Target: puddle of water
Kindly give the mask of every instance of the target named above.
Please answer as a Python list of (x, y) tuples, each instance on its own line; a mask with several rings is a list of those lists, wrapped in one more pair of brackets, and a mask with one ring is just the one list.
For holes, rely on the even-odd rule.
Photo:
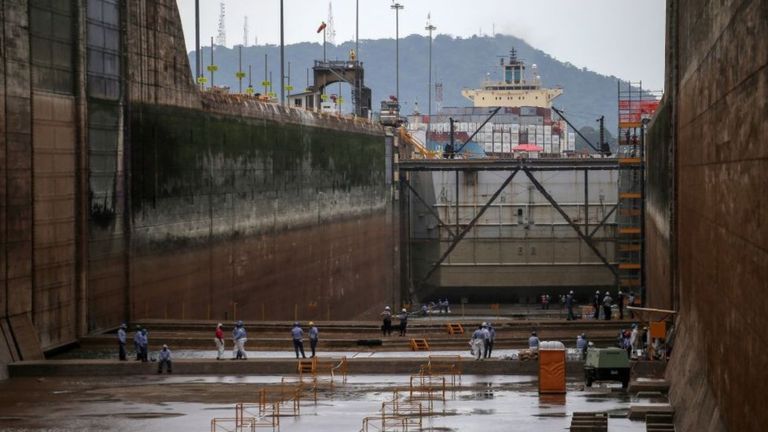
[[(126, 432), (140, 430), (160, 430), (174, 432), (209, 429), (213, 417), (234, 417), (234, 403), (255, 394), (255, 390), (265, 385), (274, 385), (280, 382), (280, 376), (174, 376), (150, 377), (120, 377), (77, 379), (49, 378), (42, 382), (28, 379), (13, 379), (0, 383), (0, 419), (6, 424), (11, 423), (18, 432), (54, 427), (61, 430), (94, 431), (98, 430)], [(644, 430), (644, 422), (630, 422), (625, 416), (631, 402), (628, 395), (604, 389), (600, 392), (580, 390), (578, 384), (568, 383), (569, 394), (561, 396), (540, 396), (536, 389), (536, 378), (532, 376), (462, 376), (462, 388), (447, 393), (448, 401), (432, 403), (437, 415), (422, 418), (422, 431), (507, 432), (513, 424), (516, 430), (563, 430), (569, 427), (571, 413), (577, 411), (610, 412), (609, 431), (638, 432)], [(407, 388), (410, 376), (406, 375), (357, 375), (349, 377), (349, 383), (319, 390), (317, 403), (308, 398), (301, 403), (301, 416), (296, 416), (288, 409), (281, 421), (281, 429), (299, 432), (326, 430), (360, 430), (363, 417), (377, 415), (383, 401), (391, 399), (395, 388)], [(26, 393), (20, 398), (15, 397), (22, 389)]]

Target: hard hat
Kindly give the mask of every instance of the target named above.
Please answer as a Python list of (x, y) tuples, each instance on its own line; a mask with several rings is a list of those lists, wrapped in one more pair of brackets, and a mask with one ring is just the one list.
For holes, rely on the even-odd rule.
[(598, 290), (597, 289), (596, 294), (600, 294), (600, 291)]
[(589, 343), (588, 341), (588, 346), (590, 347), (594, 347), (594, 343), (590, 341)]
[(127, 328), (127, 325), (124, 323), (123, 322), (120, 326), (120, 328), (125, 329)]
[(219, 328), (223, 326), (222, 323), (218, 323), (217, 326), (217, 328)]
[(404, 308), (403, 307), (402, 312), (407, 312), (406, 308)]
[(310, 326), (314, 326), (314, 322), (310, 321), (309, 324)]
[(295, 326), (293, 327), (300, 326), (300, 323), (297, 321), (295, 321), (293, 325)]
[(605, 295), (609, 295), (609, 292), (607, 291), (606, 290)]
[(237, 320), (237, 325), (238, 327), (242, 327), (244, 325), (243, 322), (244, 321), (239, 320), (238, 322)]
[(487, 325), (487, 322), (483, 322), (482, 325), (483, 327), (487, 327), (488, 323)]
[(571, 289), (570, 294), (574, 294), (574, 291), (572, 290)]
[(168, 348), (167, 344), (164, 344), (163, 347), (163, 349), (167, 349)]
[(391, 309), (390, 306), (386, 306), (385, 309), (386, 310), (390, 310)]

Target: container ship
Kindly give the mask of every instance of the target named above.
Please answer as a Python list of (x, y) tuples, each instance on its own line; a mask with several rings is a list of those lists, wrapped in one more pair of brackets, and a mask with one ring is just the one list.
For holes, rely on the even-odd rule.
[[(408, 180), (423, 200), (411, 200), (409, 211), (409, 272), (421, 296), (445, 296), (457, 301), (535, 301), (543, 292), (552, 295), (564, 294), (573, 289), (585, 294), (596, 289), (613, 289), (616, 285), (615, 273), (581, 239), (571, 226), (525, 175), (518, 176), (502, 190), (500, 195), (460, 242), (452, 247), (454, 233), (468, 226), (478, 211), (501, 186), (512, 171), (455, 169), (449, 170), (411, 172)], [(573, 222), (595, 230), (591, 242), (606, 260), (614, 264), (617, 221), (613, 209), (618, 200), (618, 169), (590, 171), (575, 168), (586, 161), (575, 150), (575, 136), (564, 120), (553, 114), (552, 103), (565, 90), (543, 87), (536, 66), (529, 73), (513, 48), (507, 60), (502, 60), (503, 80), (485, 81), (480, 88), (462, 90), (462, 95), (472, 102), (471, 106), (441, 108), (434, 116), (412, 115), (408, 118), (406, 135), (425, 150), (415, 157), (444, 158), (451, 141), (451, 120), (457, 158), (494, 160), (545, 159), (558, 162), (563, 168), (533, 174)], [(447, 259), (438, 261), (448, 251)]]
[[(508, 59), (502, 58), (500, 65), (503, 73), (501, 81), (486, 80), (479, 89), (463, 89), (461, 94), (474, 104), (468, 107), (446, 107), (430, 118), (418, 115), (410, 115), (408, 124), (411, 133), (423, 142), (431, 152), (442, 152), (450, 142), (451, 118), (454, 124), (454, 139), (459, 145), (467, 143), (457, 152), (464, 157), (477, 158), (490, 157), (494, 158), (517, 157), (523, 155), (530, 158), (545, 157), (561, 157), (571, 155), (575, 152), (575, 134), (569, 131), (565, 120), (553, 118), (552, 102), (563, 93), (563, 89), (542, 87), (538, 69), (534, 63), (529, 78), (525, 63), (517, 57), (516, 49), (511, 49)], [(500, 108), (494, 115), (495, 108)]]

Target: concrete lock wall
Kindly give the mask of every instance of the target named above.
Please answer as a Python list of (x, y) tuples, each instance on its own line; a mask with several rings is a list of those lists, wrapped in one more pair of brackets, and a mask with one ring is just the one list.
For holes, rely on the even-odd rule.
[(652, 306), (679, 308), (673, 356), (667, 373), (672, 385), (670, 396), (676, 410), (676, 422), (678, 430), (737, 431), (764, 430), (768, 420), (768, 361), (766, 327), (768, 264), (768, 150), (768, 0), (714, 2), (685, 1), (668, 2), (667, 31), (667, 84), (664, 104), (651, 128), (648, 149), (648, 297)]
[(398, 300), (396, 247), (397, 229), (391, 206), (391, 172), (382, 129), (371, 124), (284, 109), (238, 96), (199, 93), (191, 75), (177, 7), (174, 0), (78, 0), (64, 1), (20, 0), (2, 2), (0, 42), (0, 324), (0, 363), (42, 357), (42, 352), (132, 318), (196, 318), (283, 319), (352, 318)]

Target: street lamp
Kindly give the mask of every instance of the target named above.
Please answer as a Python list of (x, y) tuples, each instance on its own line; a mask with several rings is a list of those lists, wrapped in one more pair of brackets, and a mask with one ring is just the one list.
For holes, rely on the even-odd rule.
[(280, 0), (280, 64), (280, 101), (281, 105), (285, 105), (285, 84), (284, 43), (284, 15), (283, 0)]
[(429, 139), (429, 135), (431, 128), (432, 102), (432, 38), (432, 34), (435, 29), (436, 31), (436, 26), (432, 25), (431, 20), (431, 14), (428, 14), (427, 26), (425, 28), (429, 33), (429, 64), (428, 105), (428, 113), (427, 136), (427, 142)]
[(195, 79), (197, 84), (200, 84), (201, 70), (202, 61), (201, 57), (200, 38), (200, 9), (199, 0), (195, 0), (195, 40), (196, 62), (196, 75)]
[(398, 104), (400, 103), (399, 98), (399, 11), (405, 7), (399, 3), (394, 3), (391, 5), (391, 9), (395, 10), (396, 16), (396, 97)]

